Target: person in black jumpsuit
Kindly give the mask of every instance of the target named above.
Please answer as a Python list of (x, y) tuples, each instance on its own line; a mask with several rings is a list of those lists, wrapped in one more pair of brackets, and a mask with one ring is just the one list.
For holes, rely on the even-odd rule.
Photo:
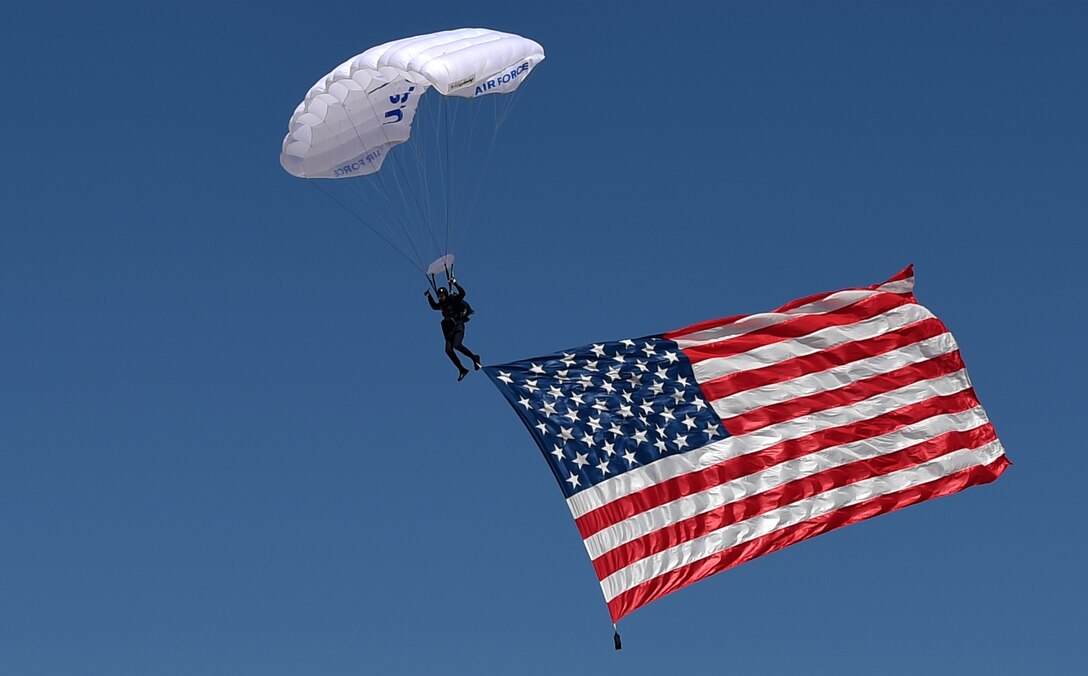
[(475, 370), (481, 369), (481, 358), (462, 344), (465, 328), (466, 315), (463, 300), (465, 296), (465, 290), (453, 278), (449, 282), (457, 292), (451, 295), (445, 287), (439, 288), (437, 302), (431, 295), (430, 290), (424, 292), (432, 309), (441, 311), (443, 316), (441, 324), (445, 342), (445, 352), (459, 371), (458, 381), (462, 380), (469, 372), (461, 363), (454, 351), (457, 350), (471, 359)]

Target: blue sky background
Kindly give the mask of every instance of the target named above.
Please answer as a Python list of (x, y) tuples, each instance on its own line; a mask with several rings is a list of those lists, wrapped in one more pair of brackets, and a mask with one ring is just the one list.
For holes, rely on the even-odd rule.
[[(1084, 367), (1083, 234), (1088, 218), (1088, 6), (1078, 2), (416, 3), (16, 3), (0, 24), (4, 131), (0, 222), (0, 674), (1074, 673), (1085, 661)], [(811, 292), (878, 283), (914, 262), (918, 297), (951, 327), (1013, 465), (1000, 481), (824, 535), (711, 578), (647, 606), (621, 621), (625, 650), (612, 651), (610, 622), (594, 574), (554, 480), (518, 419), (481, 373), (456, 383), (418, 275), (329, 201), (280, 169), (277, 157), (289, 116), (311, 83), (335, 65), (372, 45), (411, 34), (476, 25), (525, 34), (547, 50), (497, 142), (458, 268), (478, 312), (465, 341), (494, 364), (600, 340), (650, 334), (718, 316), (767, 310)]]

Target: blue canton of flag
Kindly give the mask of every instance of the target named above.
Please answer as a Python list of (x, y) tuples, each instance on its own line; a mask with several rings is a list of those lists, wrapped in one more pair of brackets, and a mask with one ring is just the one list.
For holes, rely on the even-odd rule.
[(489, 367), (485, 370), (522, 419), (545, 456), (566, 497), (665, 456), (682, 454), (728, 436), (720, 419), (703, 396), (689, 362), (675, 342), (656, 336), (593, 344), (567, 352)]

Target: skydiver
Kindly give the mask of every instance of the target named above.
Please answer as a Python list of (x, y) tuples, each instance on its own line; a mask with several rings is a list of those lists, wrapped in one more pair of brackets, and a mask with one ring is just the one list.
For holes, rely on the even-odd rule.
[(472, 360), (474, 369), (478, 371), (481, 367), (481, 358), (462, 344), (465, 328), (465, 323), (471, 313), (470, 307), (464, 302), (465, 290), (451, 277), (450, 282), (457, 292), (451, 295), (446, 288), (442, 287), (437, 290), (438, 296), (437, 303), (432, 296), (430, 290), (424, 291), (432, 309), (441, 311), (443, 318), (441, 322), (442, 331), (445, 339), (445, 352), (459, 371), (458, 381), (462, 380), (469, 372), (461, 363), (454, 351), (456, 350), (467, 356)]

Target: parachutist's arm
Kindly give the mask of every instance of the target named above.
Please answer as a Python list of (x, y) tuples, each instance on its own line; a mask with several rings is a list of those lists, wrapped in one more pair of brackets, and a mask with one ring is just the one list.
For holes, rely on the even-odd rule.
[(456, 289), (458, 293), (457, 292), (458, 297), (463, 298), (465, 297), (465, 291), (463, 287), (455, 280), (451, 280), (450, 282), (452, 286)]
[(426, 291), (425, 294), (427, 298), (431, 308), (434, 310), (441, 310), (441, 305), (435, 301), (431, 295), (430, 291)]

